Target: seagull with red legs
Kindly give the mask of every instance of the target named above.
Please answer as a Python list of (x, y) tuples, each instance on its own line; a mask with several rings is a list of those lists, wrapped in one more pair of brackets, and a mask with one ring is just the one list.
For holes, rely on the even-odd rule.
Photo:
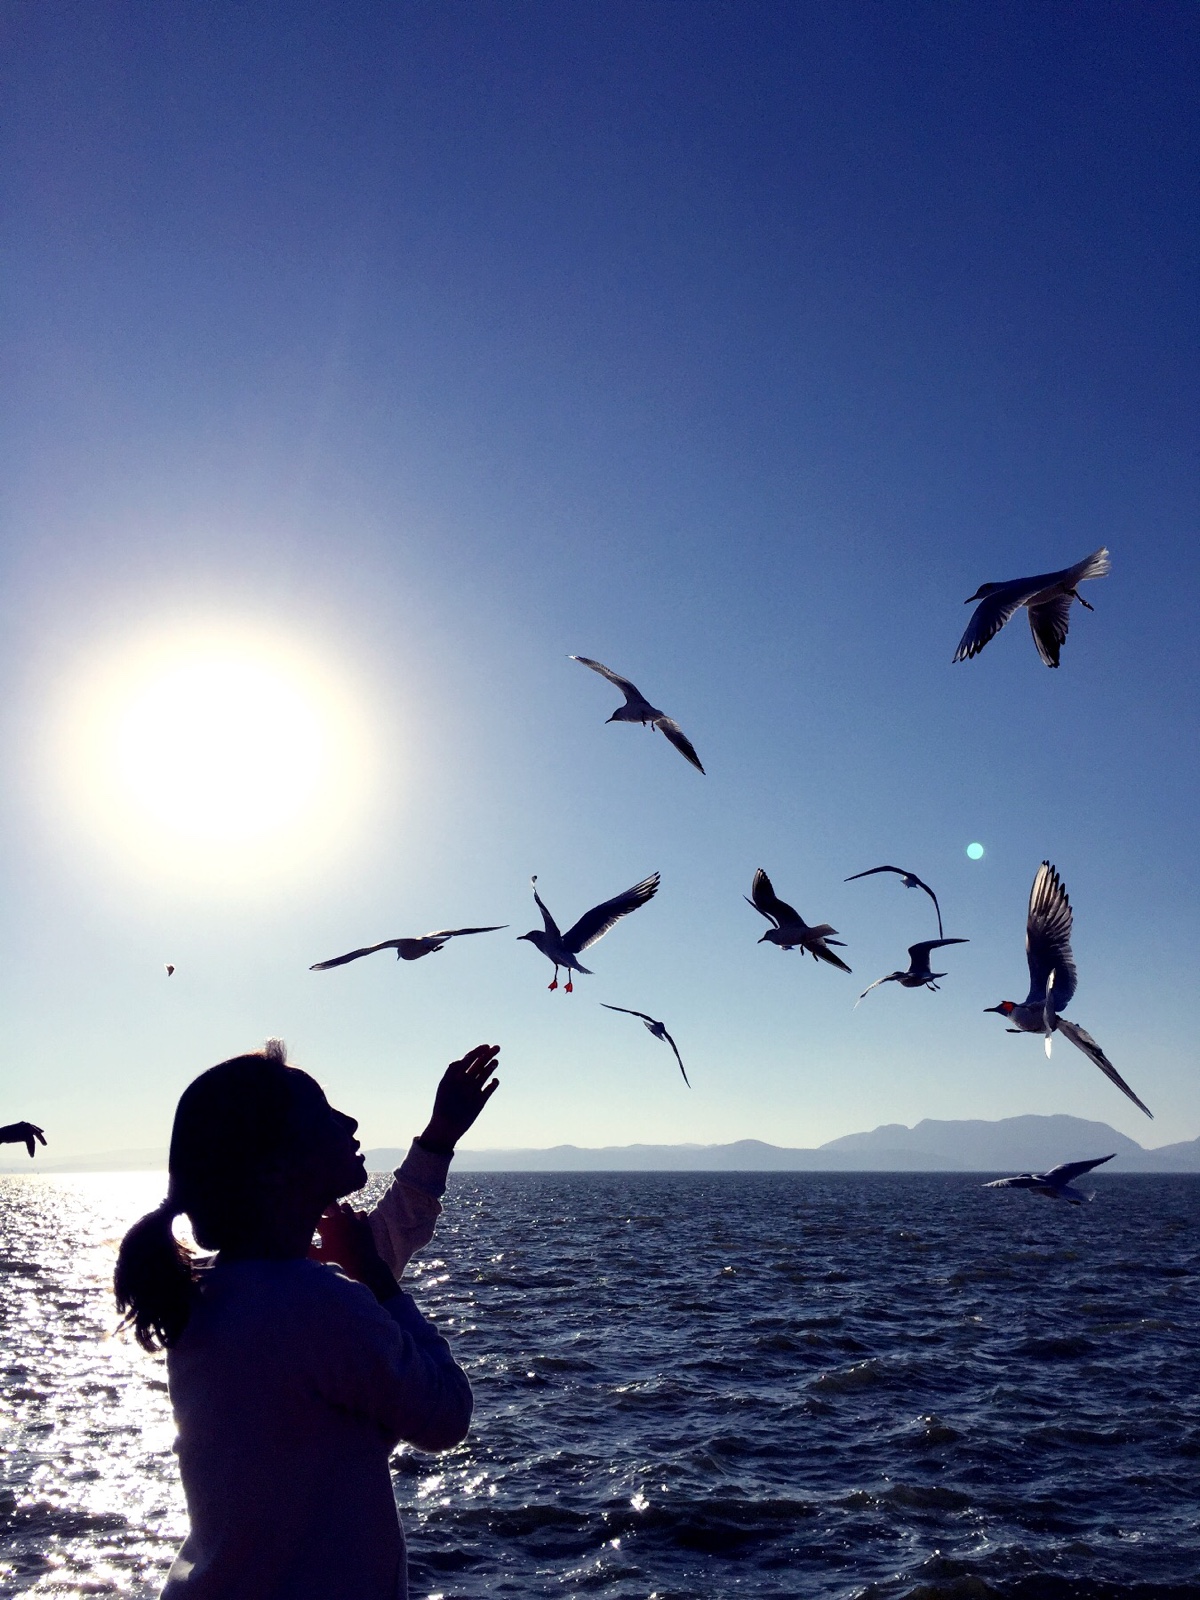
[(573, 992), (572, 974), (591, 975), (591, 971), (579, 963), (578, 956), (607, 933), (619, 920), (648, 902), (658, 890), (661, 876), (656, 872), (631, 888), (584, 913), (566, 933), (562, 932), (536, 890), (537, 875), (531, 879), (535, 901), (544, 919), (544, 930), (533, 930), (517, 938), (532, 943), (554, 966), (554, 977), (548, 988), (552, 991), (558, 988), (559, 967), (567, 969), (566, 993)]
[(1043, 1034), (1046, 1053), (1050, 1057), (1052, 1035), (1057, 1031), (1073, 1043), (1117, 1088), (1149, 1118), (1154, 1115), (1119, 1074), (1096, 1041), (1081, 1026), (1060, 1014), (1070, 1003), (1077, 989), (1077, 972), (1070, 944), (1074, 916), (1066, 891), (1053, 865), (1044, 860), (1036, 874), (1030, 897), (1027, 917), (1026, 950), (1030, 981), (1029, 995), (1022, 1004), (1006, 1000), (984, 1010), (1002, 1015), (1010, 1023), (1009, 1032)]

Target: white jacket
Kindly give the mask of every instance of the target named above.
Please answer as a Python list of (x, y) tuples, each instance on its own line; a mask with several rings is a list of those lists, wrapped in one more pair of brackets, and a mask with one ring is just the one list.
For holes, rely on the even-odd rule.
[[(286, 1261), (236, 1261), (210, 1269), (184, 1333), (167, 1355), (170, 1391), (178, 1428), (176, 1446), (192, 1526), (162, 1592), (162, 1600), (407, 1600), (405, 1549), (389, 1471), (389, 1455), (401, 1439), (431, 1451), (448, 1448), (466, 1437), (472, 1406), (469, 1384), (443, 1339), (403, 1291), (382, 1306), (366, 1288), (326, 1265), (302, 1259)], [(433, 1234), (450, 1158), (433, 1156), (415, 1144), (370, 1219), (378, 1249), (396, 1277)]]

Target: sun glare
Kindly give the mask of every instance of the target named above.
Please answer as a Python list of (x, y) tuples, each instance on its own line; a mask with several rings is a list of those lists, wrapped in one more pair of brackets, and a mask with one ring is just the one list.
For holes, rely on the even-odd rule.
[(201, 634), (159, 638), (112, 659), (77, 697), (67, 721), (66, 758), (68, 782), (92, 840), (98, 833), (158, 872), (204, 878), (252, 880), (324, 848), (349, 824), (366, 788), (367, 742), (351, 695), (336, 687), (336, 675), (278, 641)]

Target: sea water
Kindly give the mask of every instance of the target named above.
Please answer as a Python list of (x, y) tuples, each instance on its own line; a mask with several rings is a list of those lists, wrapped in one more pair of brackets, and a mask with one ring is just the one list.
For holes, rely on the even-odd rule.
[[(454, 1178), (436, 1238), (409, 1270), (409, 1287), (450, 1338), (476, 1392), (475, 1419), (468, 1444), (436, 1458), (404, 1447), (392, 1460), (396, 1494), (408, 1535), (413, 1597), (554, 1596), (690, 1600), (742, 1597), (1058, 1600), (1200, 1600), (1200, 1178), (1095, 1175), (1096, 1202), (1076, 1209), (956, 1174), (480, 1174)], [(0, 1495), (0, 1594), (154, 1596), (186, 1527), (163, 1364), (115, 1333), (110, 1274), (122, 1229), (161, 1197), (162, 1175), (40, 1176), (0, 1178), (0, 1370), (4, 1424)]]

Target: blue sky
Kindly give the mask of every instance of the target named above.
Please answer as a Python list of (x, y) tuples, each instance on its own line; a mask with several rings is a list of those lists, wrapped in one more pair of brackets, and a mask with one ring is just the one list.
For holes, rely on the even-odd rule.
[[(471, 1139), (477, 1145), (764, 1139), (806, 1145), (884, 1121), (1071, 1111), (1157, 1144), (1200, 1134), (1200, 1083), (1191, 1017), (1197, 980), (1197, 108), (1200, 20), (1192, 6), (996, 4), (221, 4), (3, 7), (3, 281), (0, 980), (2, 1117), (34, 1117), (67, 1153), (163, 1144), (177, 1093), (203, 1066), (278, 1033), (379, 1145), (416, 1131), (441, 1063), (480, 1038), (503, 1044), (503, 1090)], [(204, 637), (253, 641), (326, 687), (356, 732), (341, 772), (354, 804), (308, 837), (220, 862), (136, 855), (136, 825), (97, 795), (97, 769), (75, 761), (79, 699), (127, 656)], [(1024, 902), (1041, 858), (1055, 861), (1075, 902), (1080, 989), (1072, 1009), (1157, 1114), (1149, 1124), (1068, 1045), (1012, 1038), (982, 1007), (1025, 995)], [(1075, 610), (1060, 672), (1042, 667), (1020, 617), (972, 663), (950, 664), (978, 584), (1069, 563), (1104, 543), (1114, 569)], [(545, 993), (550, 968), (514, 935), (534, 926), (530, 872), (562, 922), (657, 868), (661, 895), (601, 943), (573, 996)], [(935, 884), (956, 947), (942, 993), (857, 992), (936, 930), (925, 900), (884, 879), (841, 880), (889, 860)], [(741, 898), (760, 864), (807, 918), (840, 928), (853, 978), (755, 943), (763, 925)], [(709, 770), (701, 779), (655, 734), (603, 723), (619, 698), (567, 653), (608, 661), (681, 721)], [(479, 921), (513, 925), (410, 966), (382, 956), (324, 975), (308, 964), (374, 939)], [(661, 1015), (678, 1039), (695, 1088), (685, 1091), (668, 1052), (599, 999)]]

